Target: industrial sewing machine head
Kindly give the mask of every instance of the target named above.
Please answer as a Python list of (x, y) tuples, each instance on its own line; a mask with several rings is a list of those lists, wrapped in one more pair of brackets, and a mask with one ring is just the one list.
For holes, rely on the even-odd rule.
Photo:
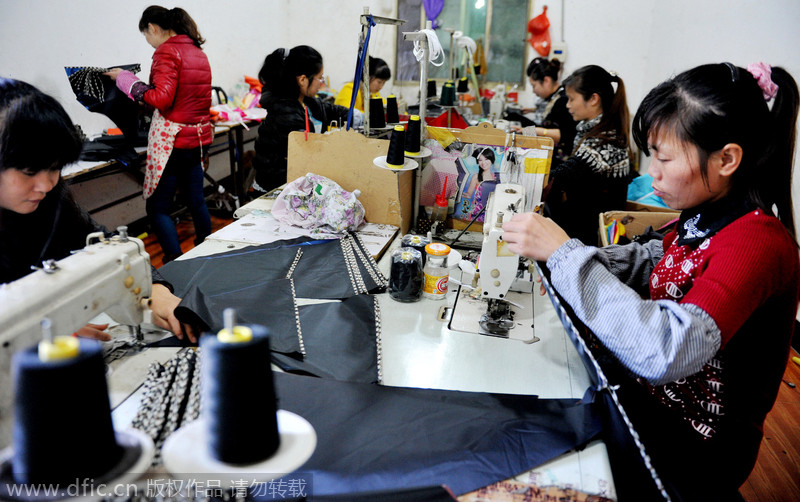
[(507, 335), (514, 322), (511, 306), (505, 298), (516, 279), (519, 266), (519, 256), (508, 249), (508, 244), (502, 239), (503, 233), (502, 226), (504, 222), (510, 220), (513, 215), (523, 210), (525, 203), (525, 193), (522, 185), (512, 184), (499, 184), (491, 195), (487, 205), (484, 219), (482, 248), (478, 264), (479, 282), (482, 297), (487, 303), (487, 312), (481, 316), (480, 327), (492, 334)]
[(525, 190), (522, 185), (501, 183), (497, 185), (490, 197), (485, 211), (481, 252), (474, 275), (462, 274), (462, 285), (469, 287), (459, 290), (449, 326), (451, 329), (509, 338), (530, 342), (538, 340), (532, 333), (533, 314), (530, 277), (519, 278), (520, 274), (527, 275), (527, 267), (520, 267), (520, 256), (510, 251), (503, 237), (502, 224), (524, 210), (526, 197)]
[(14, 353), (40, 342), (43, 338), (42, 321), (46, 319), (52, 337), (69, 336), (93, 318), (104, 312), (121, 324), (138, 327), (141, 323), (150, 321), (149, 300), (152, 288), (152, 278), (149, 257), (141, 240), (127, 236), (125, 227), (119, 227), (120, 234), (106, 239), (101, 232), (88, 235), (86, 247), (59, 261), (48, 262), (40, 269), (14, 282), (0, 285), (0, 382), (0, 448), (9, 443), (11, 422), (11, 360)]

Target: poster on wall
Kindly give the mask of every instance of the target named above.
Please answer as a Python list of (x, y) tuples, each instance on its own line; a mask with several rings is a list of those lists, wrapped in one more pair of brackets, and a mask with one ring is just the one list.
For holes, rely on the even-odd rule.
[(461, 220), (470, 221), (477, 217), (476, 222), (484, 222), (484, 216), (482, 212), (500, 180), (500, 169), (503, 157), (503, 148), (486, 145), (471, 144), (466, 146), (456, 164), (459, 169), (457, 184), (458, 189), (454, 206), (453, 218)]
[(510, 147), (477, 143), (454, 143), (445, 148), (435, 141), (426, 143), (432, 152), (431, 159), (422, 174), (422, 187), (420, 197), (420, 205), (427, 207), (433, 206), (437, 195), (444, 193), (449, 200), (451, 209), (449, 216), (454, 220), (469, 222), (475, 218), (476, 223), (481, 223), (485, 220), (483, 211), (496, 187), (500, 183), (515, 183), (523, 185), (526, 190), (526, 200), (525, 211), (531, 211), (542, 198), (542, 189), (549, 170), (550, 163), (548, 150), (537, 148)]

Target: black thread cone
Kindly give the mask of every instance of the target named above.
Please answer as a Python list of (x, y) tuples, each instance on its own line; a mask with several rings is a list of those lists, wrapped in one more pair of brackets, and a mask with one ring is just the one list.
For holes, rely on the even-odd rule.
[(461, 93), (465, 93), (469, 92), (468, 80), (467, 77), (463, 77), (459, 79), (458, 85), (457, 92)]
[(436, 97), (437, 95), (437, 91), (436, 84), (435, 80), (431, 79), (430, 78), (427, 82), (427, 94), (428, 98)]
[(370, 119), (370, 127), (375, 128), (382, 128), (386, 126), (386, 120), (384, 112), (383, 102), (381, 98), (370, 98), (370, 111), (369, 115)]
[(440, 105), (445, 106), (453, 106), (455, 101), (455, 90), (454, 86), (452, 82), (448, 81), (449, 82), (445, 83), (442, 89), (440, 100)]
[(405, 131), (402, 125), (396, 125), (391, 135), (386, 161), (388, 166), (395, 169), (399, 169), (403, 167), (405, 162), (404, 152), (405, 136)]
[(387, 96), (386, 107), (386, 122), (391, 124), (395, 124), (400, 122), (399, 115), (397, 99), (394, 95)]
[[(218, 336), (208, 335), (201, 337), (202, 356), (201, 373), (203, 394), (201, 399), (209, 437), (208, 451), (216, 460), (234, 464), (249, 464), (265, 460), (274, 454), (281, 443), (277, 423), (277, 405), (271, 368), (269, 364), (269, 333), (263, 326), (250, 325), (254, 337), (249, 341), (227, 343), (219, 341)], [(243, 403), (248, 403), (244, 410)]]
[(405, 155), (418, 155), (420, 152), (420, 134), (421, 128), (420, 117), (417, 115), (412, 115), (409, 119), (405, 136)]
[(98, 342), (90, 340), (79, 340), (79, 355), (67, 359), (45, 362), (41, 361), (35, 346), (15, 354), (13, 364), (15, 397), (13, 442), (15, 454), (12, 464), (14, 479), (19, 483), (34, 483), (63, 484), (74, 483), (76, 479), (97, 478), (109, 471), (120, 461), (123, 451), (116, 441), (110, 410), (102, 349)]

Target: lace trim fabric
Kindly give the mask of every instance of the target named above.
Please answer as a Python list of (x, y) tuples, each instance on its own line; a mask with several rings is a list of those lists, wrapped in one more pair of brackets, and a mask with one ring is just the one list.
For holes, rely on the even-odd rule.
[(383, 384), (382, 371), (382, 340), (381, 317), (381, 313), (378, 298), (373, 296), (374, 302), (375, 324), (376, 350), (378, 383)]
[(290, 279), (290, 283), (291, 293), (294, 304), (294, 309), (295, 323), (297, 331), (297, 334), (300, 351), (303, 356), (307, 355), (303, 338), (299, 311), (296, 299), (296, 294), (295, 290), (294, 281)]
[[(68, 78), (73, 91), (77, 95), (82, 95), (90, 97), (100, 102), (105, 102), (105, 90), (103, 80), (103, 74), (109, 71), (111, 68), (91, 67), (67, 67), (66, 69), (69, 74)], [(138, 73), (141, 69), (140, 65), (136, 64), (130, 70), (133, 74)]]
[(148, 374), (143, 386), (143, 395), (140, 406), (131, 424), (133, 428), (143, 431), (153, 440), (156, 450), (152, 465), (157, 466), (162, 463), (161, 448), (167, 437), (181, 426), (194, 420), (199, 416), (200, 404), (199, 382), (200, 378), (199, 350), (185, 349), (164, 364), (152, 363), (148, 369)]

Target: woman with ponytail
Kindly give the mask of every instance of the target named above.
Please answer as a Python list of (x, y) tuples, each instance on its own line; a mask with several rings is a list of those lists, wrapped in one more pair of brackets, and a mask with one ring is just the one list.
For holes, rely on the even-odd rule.
[(261, 106), (267, 110), (267, 116), (259, 127), (253, 162), (256, 175), (253, 187), (259, 191), (265, 192), (287, 183), (288, 134), (293, 131), (306, 131), (306, 133), (323, 133), (332, 122), (345, 123), (349, 108), (325, 102), (315, 97), (323, 81), (323, 57), (312, 47), (301, 45), (288, 50), (281, 48), (267, 55), (259, 74), (262, 87)]
[(765, 418), (775, 401), (788, 358), (800, 293), (800, 265), (794, 227), (791, 183), (799, 98), (797, 83), (784, 69), (759, 63), (743, 68), (727, 63), (698, 66), (661, 83), (646, 96), (634, 118), (633, 138), (643, 153), (654, 156), (649, 167), (655, 193), (671, 207), (682, 211), (676, 229), (661, 240), (598, 249), (571, 238), (551, 220), (536, 214), (519, 214), (503, 226), (510, 250), (547, 263), (553, 287), (622, 367), (615, 373), (618, 396), (671, 500), (742, 500), (738, 492), (756, 462)]
[[(554, 139), (554, 149), (552, 162), (553, 168), (568, 158), (572, 152), (574, 139), (576, 132), (576, 122), (568, 111), (567, 105), (568, 99), (560, 80), (562, 65), (559, 60), (537, 57), (530, 62), (527, 69), (527, 74), (534, 93), (538, 99), (535, 108), (522, 108), (521, 113), (513, 112), (507, 113), (505, 119), (512, 121), (520, 121), (521, 127), (517, 130), (531, 136), (546, 136)], [(530, 118), (522, 114), (528, 114)]]
[(211, 232), (211, 223), (203, 191), (204, 176), (203, 147), (213, 141), (213, 126), (210, 121), (211, 91), (211, 69), (207, 58), (201, 47), (204, 42), (193, 19), (181, 8), (168, 9), (158, 6), (149, 6), (143, 13), (139, 23), (139, 30), (154, 49), (149, 83), (140, 82), (133, 73), (116, 68), (106, 74), (116, 80), (117, 87), (133, 99), (155, 109), (150, 128), (144, 188), (147, 212), (164, 253), (164, 263), (169, 262), (181, 254), (180, 242), (169, 210), (179, 186), (187, 198), (195, 229), (195, 244), (201, 243)]
[(578, 122), (570, 156), (566, 161), (554, 164), (551, 172), (552, 186), (546, 198), (548, 214), (572, 236), (591, 246), (598, 243), (598, 214), (609, 210), (624, 209), (627, 196), (627, 187), (634, 174), (631, 150), (628, 139), (629, 117), (624, 84), (621, 78), (596, 65), (581, 67), (563, 81), (568, 100), (567, 107), (574, 120)]

